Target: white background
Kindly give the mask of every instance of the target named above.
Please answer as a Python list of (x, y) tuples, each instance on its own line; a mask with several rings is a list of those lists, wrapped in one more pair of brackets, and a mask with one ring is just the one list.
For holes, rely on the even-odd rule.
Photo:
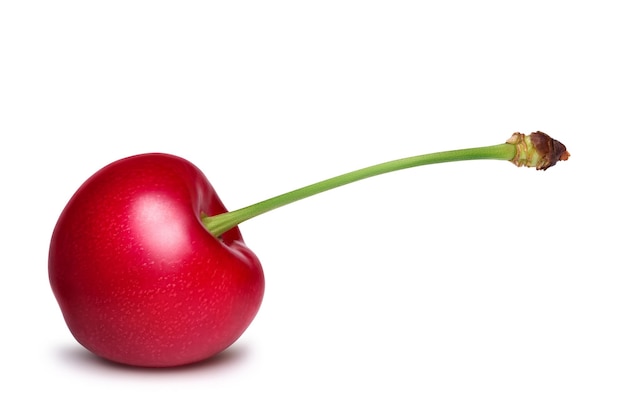
[[(71, 416), (202, 415), (343, 415), (617, 416), (626, 415), (626, 287), (623, 258), (624, 238), (623, 168), (626, 81), (624, 15), (618, 1), (250, 1), (24, 1), (1, 2), (0, 17), (1, 260), (0, 265), (1, 415), (33, 415), (36, 410)], [(88, 355), (68, 332), (47, 281), (47, 249), (54, 222), (76, 188), (98, 168), (121, 157), (148, 151), (170, 152), (191, 160), (204, 171), (231, 210), (330, 176), (383, 161), (427, 152), (502, 143), (514, 132), (542, 130), (565, 143), (573, 156), (544, 173), (505, 162), (477, 161), (424, 167), (373, 178), (285, 207), (242, 225), (243, 234), (264, 265), (267, 283), (265, 301), (254, 323), (235, 345), (215, 360), (182, 369), (150, 370), (113, 366)]]

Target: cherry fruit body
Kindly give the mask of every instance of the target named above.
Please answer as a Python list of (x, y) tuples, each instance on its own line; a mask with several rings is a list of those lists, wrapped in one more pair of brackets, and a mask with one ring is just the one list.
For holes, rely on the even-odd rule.
[(169, 154), (143, 154), (119, 160), (99, 170), (79, 188), (62, 212), (53, 232), (49, 255), (49, 277), (51, 286), (69, 329), (79, 343), (98, 356), (124, 364), (149, 367), (169, 367), (201, 361), (221, 352), (237, 340), (252, 322), (260, 307), (264, 290), (264, 277), (260, 262), (244, 242), (239, 229), (234, 227), (215, 238), (204, 226), (201, 218), (227, 212), (212, 186), (200, 170), (187, 160)]

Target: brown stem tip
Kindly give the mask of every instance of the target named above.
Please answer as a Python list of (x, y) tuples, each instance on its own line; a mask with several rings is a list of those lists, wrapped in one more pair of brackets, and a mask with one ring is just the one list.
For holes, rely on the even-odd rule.
[(559, 161), (564, 161), (568, 159), (570, 155), (565, 146), (560, 142), (552, 138), (543, 132), (538, 131), (527, 135), (515, 132), (507, 142), (516, 146), (516, 154), (511, 161), (517, 166), (536, 167), (537, 170), (545, 170), (554, 165)]

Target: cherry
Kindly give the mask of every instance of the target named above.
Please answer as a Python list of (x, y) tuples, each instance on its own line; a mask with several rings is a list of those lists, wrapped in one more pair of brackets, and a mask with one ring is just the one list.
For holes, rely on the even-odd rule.
[(195, 165), (179, 157), (165, 154), (143, 154), (116, 161), (98, 171), (77, 190), (61, 214), (52, 235), (49, 256), (49, 273), (50, 283), (69, 329), (80, 344), (97, 355), (115, 362), (146, 367), (169, 367), (200, 361), (221, 352), (237, 340), (252, 322), (260, 307), (264, 290), (264, 277), (260, 261), (245, 244), (237, 225), (244, 221), (281, 206), (355, 181), (393, 171), (422, 165), (473, 159), (496, 159), (544, 170), (569, 157), (564, 145), (539, 131), (528, 135), (515, 133), (505, 144), (422, 155), (383, 163), (328, 179), (228, 213), (208, 180)]

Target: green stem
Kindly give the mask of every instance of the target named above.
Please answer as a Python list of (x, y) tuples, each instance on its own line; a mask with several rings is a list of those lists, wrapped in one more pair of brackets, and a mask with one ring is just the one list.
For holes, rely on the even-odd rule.
[(354, 171), (306, 186), (234, 211), (228, 212), (213, 216), (204, 216), (202, 221), (207, 230), (213, 235), (217, 237), (241, 223), (259, 215), (302, 199), (351, 183), (364, 179), (386, 173), (419, 166), (447, 162), (482, 159), (504, 160), (511, 161), (516, 155), (516, 145), (509, 143), (497, 145), (440, 152), (416, 156), (390, 161)]

